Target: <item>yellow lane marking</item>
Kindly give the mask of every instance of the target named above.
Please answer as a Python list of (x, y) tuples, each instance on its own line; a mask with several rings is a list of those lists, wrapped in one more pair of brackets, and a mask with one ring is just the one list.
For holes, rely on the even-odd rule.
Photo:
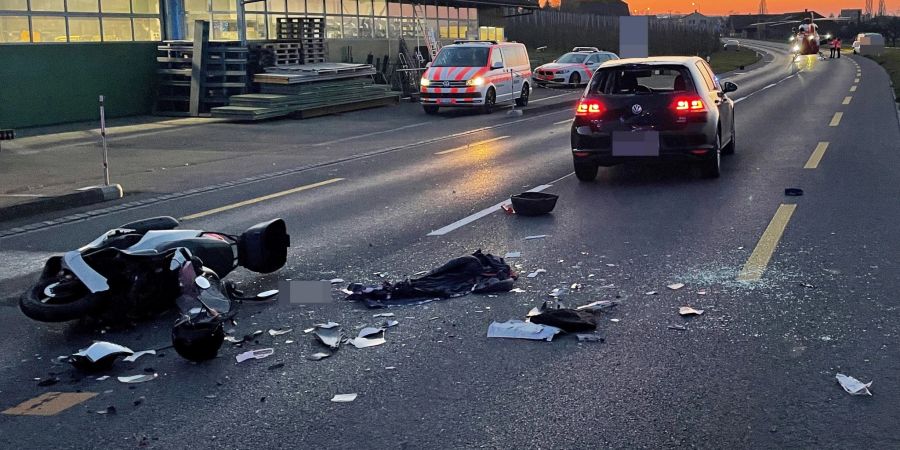
[(759, 241), (753, 252), (737, 278), (738, 281), (756, 281), (760, 280), (772, 256), (797, 205), (795, 204), (781, 204), (775, 214)]
[(849, 105), (852, 100), (852, 96), (848, 96), (846, 97), (845, 97), (842, 103), (844, 105)]
[(854, 83), (858, 83), (860, 82), (860, 78), (856, 78), (854, 81)]
[(857, 88), (857, 86), (855, 85), (850, 88), (850, 92), (856, 92)]
[(439, 152), (435, 153), (437, 155), (442, 155), (468, 149), (472, 147), (502, 140), (509, 138), (511, 136), (502, 136), (500, 137), (494, 138), (476, 142), (462, 146)]
[(334, 178), (320, 182), (302, 186), (288, 190), (251, 199), (209, 210), (194, 214), (182, 217), (178, 220), (189, 220), (203, 217), (237, 208), (254, 204), (268, 200), (327, 185), (344, 180), (344, 178)]
[(833, 118), (830, 123), (831, 128), (832, 127), (836, 127), (840, 124), (843, 114), (842, 112), (836, 112)]
[(558, 122), (555, 122), (554, 125), (559, 125), (563, 124), (572, 123), (573, 119), (570, 118), (570, 119), (563, 120)]
[(11, 415), (51, 416), (87, 400), (99, 394), (88, 392), (75, 393), (70, 392), (48, 392), (36, 397), (25, 401), (14, 407), (7, 409), (1, 413)]
[(819, 142), (809, 159), (804, 167), (806, 169), (816, 169), (821, 161), (822, 158), (829, 145), (829, 142)]

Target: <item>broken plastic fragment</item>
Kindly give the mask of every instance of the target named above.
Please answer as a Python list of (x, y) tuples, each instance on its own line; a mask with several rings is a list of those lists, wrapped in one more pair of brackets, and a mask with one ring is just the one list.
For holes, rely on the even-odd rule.
[(399, 321), (393, 320), (387, 320), (389, 321), (385, 321), (383, 325), (384, 328), (390, 328), (398, 325), (399, 323)]
[(815, 286), (811, 284), (803, 282), (802, 281), (799, 285), (806, 288), (814, 288)]
[(357, 398), (357, 394), (355, 393), (351, 393), (353, 394), (338, 394), (334, 396), (331, 400), (333, 402), (352, 402)]
[(570, 287), (570, 289), (575, 290), (579, 290), (583, 287), (582, 284), (578, 283), (573, 283)]
[(239, 339), (233, 336), (226, 336), (225, 335), (224, 340), (231, 343), (240, 343), (244, 342), (244, 339)]
[(147, 350), (143, 351), (137, 352), (123, 359), (123, 361), (129, 362), (133, 362), (135, 361), (142, 356), (147, 355), (155, 355), (157, 351), (153, 350)]
[(96, 381), (104, 381), (111, 377), (107, 375), (104, 376), (98, 377), (97, 376)]
[(381, 317), (393, 317), (396, 315), (393, 313), (381, 313), (377, 314), (375, 314), (372, 316), (376, 318)]
[(329, 353), (320, 352), (308, 356), (307, 359), (311, 360), (316, 361), (330, 357), (332, 355)]
[(576, 334), (578, 341), (583, 342), (599, 342), (601, 343), (605, 341), (605, 339), (599, 336), (591, 334)]
[(869, 390), (873, 382), (865, 383), (865, 384), (853, 377), (838, 373), (836, 376), (837, 380), (846, 392), (852, 395), (867, 395), (871, 396), (872, 394)]
[(649, 291), (644, 294), (646, 295), (658, 295), (658, 292), (656, 291)]
[(707, 291), (705, 290), (701, 290), (696, 293), (699, 295), (707, 295)]
[(533, 278), (537, 277), (540, 274), (548, 272), (544, 269), (538, 269), (533, 272), (530, 273), (526, 276), (529, 278)]
[(504, 257), (504, 258), (509, 259), (513, 258), (517, 258), (521, 257), (521, 252), (517, 251), (513, 252), (507, 252)]
[(618, 266), (616, 264), (608, 263), (605, 265), (608, 267), (614, 267)]
[(327, 323), (314, 324), (313, 327), (317, 328), (328, 329), (338, 327), (340, 324), (333, 322), (330, 321)]
[(526, 292), (526, 290), (519, 288), (515, 288), (511, 290), (510, 291), (510, 292), (517, 293), (522, 293)]
[(264, 348), (245, 352), (235, 356), (237, 363), (240, 363), (250, 359), (261, 359), (265, 358), (274, 354), (274, 348)]
[(86, 348), (74, 354), (69, 358), (69, 362), (76, 368), (89, 371), (109, 368), (118, 356), (127, 355), (132, 355), (134, 352), (129, 348), (109, 342), (99, 341)]
[(120, 376), (116, 379), (121, 382), (130, 384), (147, 382), (157, 378), (159, 374), (155, 373), (150, 374), (145, 374), (129, 376)]
[(332, 327), (326, 328), (318, 327), (313, 333), (316, 338), (323, 344), (331, 348), (337, 349), (340, 345), (341, 340), (343, 336), (341, 329), (336, 327)]
[(488, 338), (507, 338), (552, 341), (553, 337), (562, 330), (555, 327), (535, 324), (518, 320), (511, 320), (503, 323), (498, 322), (494, 322), (490, 324), (487, 335)]
[(531, 236), (528, 236), (524, 239), (527, 240), (531, 240), (542, 239), (547, 237), (547, 235), (535, 235)]
[(666, 328), (673, 330), (680, 331), (687, 331), (687, 328), (681, 325), (670, 325)]
[(701, 309), (697, 309), (687, 306), (683, 306), (679, 308), (679, 314), (683, 316), (694, 315), (702, 315), (705, 311)]
[(564, 292), (559, 288), (554, 288), (549, 294), (549, 296), (554, 297), (558, 297)]
[(588, 310), (594, 312), (601, 312), (607, 309), (617, 306), (618, 302), (606, 300), (601, 301), (597, 301), (584, 305), (576, 307), (576, 310)]
[(621, 320), (617, 318), (612, 318), (614, 319), (610, 319), (611, 322), (617, 323)]
[(268, 290), (257, 294), (257, 298), (259, 298), (263, 299), (273, 297), (279, 294), (279, 290)]
[(344, 283), (345, 281), (345, 280), (341, 278), (334, 278), (336, 279), (332, 279), (329, 281), (331, 284), (335, 284)]
[(57, 377), (53, 376), (39, 380), (38, 384), (36, 384), (40, 387), (46, 387), (51, 386), (56, 384), (61, 380)]
[(675, 283), (667, 286), (669, 289), (674, 290), (678, 290), (684, 287), (686, 285), (682, 283)]
[(269, 329), (268, 332), (269, 335), (274, 337), (275, 336), (279, 336), (288, 333), (292, 331), (292, 328), (288, 328), (286, 329), (282, 329), (278, 330), (274, 329)]

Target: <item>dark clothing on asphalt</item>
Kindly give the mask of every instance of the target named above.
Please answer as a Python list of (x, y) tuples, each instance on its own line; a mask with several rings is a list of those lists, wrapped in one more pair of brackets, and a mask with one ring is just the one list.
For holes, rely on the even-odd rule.
[(354, 293), (347, 296), (347, 300), (364, 302), (369, 308), (380, 308), (392, 305), (400, 305), (435, 299), (441, 299), (464, 296), (471, 292), (480, 293), (503, 292), (511, 290), (518, 276), (503, 259), (489, 254), (484, 254), (479, 250), (469, 256), (456, 258), (437, 268), (420, 278), (404, 281), (394, 284), (386, 282), (379, 286), (366, 286), (356, 283), (350, 285), (348, 289)]
[(529, 317), (532, 323), (551, 326), (559, 328), (566, 332), (582, 332), (595, 330), (597, 326), (596, 317), (592, 312), (572, 309), (548, 309), (535, 316)]

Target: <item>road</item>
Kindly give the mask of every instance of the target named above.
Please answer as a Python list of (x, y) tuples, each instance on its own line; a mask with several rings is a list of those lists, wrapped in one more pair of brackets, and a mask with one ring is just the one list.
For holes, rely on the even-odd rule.
[[(689, 167), (658, 166), (602, 168), (596, 183), (580, 183), (573, 177), (568, 144), (570, 109), (488, 118), (464, 114), (440, 118), (441, 125), (409, 135), (367, 134), (331, 145), (359, 147), (356, 155), (269, 177), (247, 166), (259, 180), (177, 195), (87, 217), (62, 213), (41, 229), (11, 233), (0, 240), (0, 300), (0, 391), (5, 409), (48, 392), (90, 392), (98, 395), (51, 416), (0, 415), (0, 446), (7, 448), (260, 448), (774, 448), (896, 448), (900, 377), (899, 240), (900, 206), (900, 131), (887, 77), (875, 63), (861, 58), (819, 61), (797, 70), (779, 44), (747, 43), (765, 49), (767, 65), (727, 77), (736, 83), (737, 153), (724, 159), (721, 179), (703, 180)], [(18, 312), (15, 295), (46, 255), (69, 249), (120, 223), (161, 213), (186, 218), (185, 226), (236, 232), (277, 215), (288, 222), (293, 241), (288, 265), (278, 274), (260, 277), (241, 270), (232, 277), (250, 290), (270, 289), (281, 279), (331, 279), (378, 283), (377, 271), (397, 280), (481, 248), (492, 253), (523, 252), (514, 262), (522, 273), (545, 268), (545, 274), (516, 281), (526, 293), (465, 297), (390, 310), (401, 324), (386, 331), (387, 344), (367, 349), (343, 348), (330, 358), (314, 362), (304, 358), (323, 349), (301, 330), (321, 321), (340, 322), (348, 332), (378, 323), (372, 310), (336, 299), (334, 304), (309, 309), (284, 305), (244, 305), (235, 333), (291, 326), (292, 333), (220, 351), (220, 358), (205, 364), (189, 364), (170, 350), (129, 363), (119, 362), (109, 375), (159, 372), (157, 380), (130, 386), (111, 378), (100, 382), (52, 360), (102, 338), (140, 350), (167, 346), (173, 315), (126, 330), (97, 330), (83, 324), (53, 325), (31, 323)], [(567, 335), (548, 343), (485, 338), (490, 322), (521, 318), (553, 289), (577, 283), (585, 286), (562, 297), (571, 306), (598, 300), (618, 300), (620, 305), (601, 317), (602, 343), (581, 343)], [(544, 184), (561, 198), (552, 216), (530, 218), (494, 213), (466, 219), (514, 194)], [(873, 382), (872, 397), (849, 396), (835, 382), (836, 372)], [(234, 363), (237, 352), (272, 346), (276, 353), (265, 360)], [(676, 311), (685, 304), (706, 310), (704, 315), (685, 320)], [(62, 380), (55, 386), (39, 387), (36, 380), (54, 373)], [(358, 393), (353, 403), (331, 403), (332, 395)], [(785, 197), (787, 187), (803, 188), (802, 197)], [(428, 234), (460, 221), (465, 223), (441, 235)], [(113, 405), (117, 414), (96, 414)]]

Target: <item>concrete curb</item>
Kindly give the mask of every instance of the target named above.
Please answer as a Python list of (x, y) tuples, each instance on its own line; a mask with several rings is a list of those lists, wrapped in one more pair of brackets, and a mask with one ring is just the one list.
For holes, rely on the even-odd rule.
[(0, 216), (11, 218), (21, 218), (61, 210), (84, 206), (122, 198), (124, 194), (122, 187), (118, 183), (107, 186), (92, 186), (79, 189), (72, 193), (45, 197), (25, 203), (0, 208)]

